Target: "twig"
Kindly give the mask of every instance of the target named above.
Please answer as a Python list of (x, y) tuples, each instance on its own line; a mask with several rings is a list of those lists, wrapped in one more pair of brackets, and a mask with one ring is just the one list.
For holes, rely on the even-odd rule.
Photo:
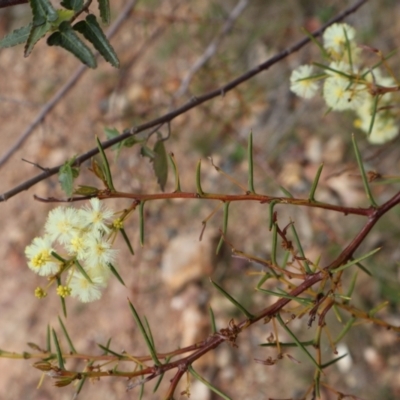
[(21, 4), (25, 4), (29, 2), (29, 0), (0, 0), (0, 8), (4, 8), (13, 6)]
[[(103, 149), (107, 149), (115, 144), (120, 142), (133, 135), (163, 123), (168, 123), (178, 116), (207, 101), (224, 94), (262, 72), (281, 60), (300, 49), (310, 42), (310, 38), (306, 37), (292, 46), (274, 56), (258, 66), (249, 70), (235, 79), (217, 89), (207, 93), (190, 101), (173, 111), (153, 120), (133, 128), (127, 130), (118, 137), (102, 142)], [(40, 174), (24, 182), (10, 190), (0, 195), (0, 201), (4, 201), (23, 191), (28, 189), (37, 183), (57, 173), (62, 165), (51, 168), (45, 173)], [(332, 24), (341, 20), (353, 13), (364, 4), (368, 0), (359, 0), (356, 4), (346, 10), (338, 15), (312, 34), (315, 37), (321, 35), (324, 30)], [(98, 149), (94, 148), (76, 159), (75, 165), (79, 165), (92, 157), (98, 153)]]
[[(0, 167), (6, 163), (8, 159), (12, 156), (33, 132), (37, 126), (41, 124), (41, 123), (47, 115), (64, 97), (75, 85), (81, 77), (89, 68), (83, 65), (78, 67), (71, 77), (69, 79), (47, 103), (41, 109), (36, 117), (16, 141), (0, 159)], [(138, 0), (130, 0), (126, 5), (118, 17), (110, 27), (106, 35), (110, 39), (117, 31), (125, 20), (129, 15)], [(97, 52), (95, 56), (99, 56)]]
[(193, 77), (198, 70), (204, 66), (207, 62), (216, 52), (219, 45), (224, 37), (229, 33), (233, 26), (235, 21), (249, 4), (249, 0), (240, 0), (230, 13), (221, 30), (215, 38), (211, 42), (208, 46), (205, 51), (197, 60), (189, 70), (186, 75), (183, 79), (180, 86), (174, 95), (174, 98), (178, 98), (187, 92), (190, 83)]

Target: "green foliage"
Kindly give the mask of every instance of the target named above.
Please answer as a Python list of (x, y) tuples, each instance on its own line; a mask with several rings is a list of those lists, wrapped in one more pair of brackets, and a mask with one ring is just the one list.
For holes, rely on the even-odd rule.
[(110, 5), (109, 0), (98, 0), (98, 4), (101, 18), (103, 23), (105, 24), (109, 24), (110, 22)]
[(155, 174), (157, 178), (157, 181), (160, 186), (161, 190), (164, 191), (168, 176), (168, 160), (167, 153), (165, 147), (164, 141), (159, 134), (159, 138), (156, 143), (154, 147), (154, 156), (153, 165)]
[(103, 58), (113, 66), (119, 68), (119, 61), (117, 56), (114, 50), (110, 44), (97, 21), (95, 16), (91, 14), (86, 17), (86, 19), (75, 24), (73, 28), (80, 33), (90, 42), (91, 42), (96, 49), (103, 57)]
[(28, 40), (32, 26), (32, 24), (28, 25), (15, 30), (0, 40), (0, 48), (3, 48), (12, 47), (16, 45), (21, 44)]
[(60, 4), (64, 7), (69, 10), (72, 10), (76, 12), (80, 11), (82, 8), (84, 3), (83, 0), (63, 0)]
[(74, 162), (75, 164), (76, 157), (74, 157), (67, 161), (66, 161), (59, 171), (58, 176), (59, 181), (63, 190), (67, 195), (69, 197), (71, 197), (73, 193), (73, 184), (74, 180), (79, 176), (79, 169), (73, 166)]
[(80, 61), (86, 65), (91, 68), (96, 68), (97, 64), (96, 60), (90, 49), (84, 44), (72, 28), (69, 22), (64, 21), (59, 25), (59, 30), (53, 33), (47, 40), (47, 44), (50, 46), (59, 46), (70, 52), (77, 57)]

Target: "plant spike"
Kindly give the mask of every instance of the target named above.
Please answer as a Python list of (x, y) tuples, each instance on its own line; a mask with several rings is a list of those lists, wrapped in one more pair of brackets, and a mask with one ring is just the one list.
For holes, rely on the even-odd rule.
[(198, 195), (200, 196), (204, 195), (204, 193), (201, 186), (201, 158), (198, 162), (196, 170), (196, 190)]
[(224, 241), (224, 237), (226, 236), (228, 224), (228, 214), (230, 202), (226, 202), (224, 203), (223, 212), (223, 231), (222, 229), (223, 234), (220, 239), (219, 243), (216, 250), (216, 254), (219, 254), (219, 252), (222, 246)]
[(334, 364), (340, 360), (349, 355), (346, 353), (340, 356), (336, 357), (336, 358), (329, 361), (321, 365), (321, 368), (324, 369)]
[(308, 199), (311, 202), (316, 202), (315, 197), (315, 192), (317, 188), (320, 177), (324, 165), (322, 162), (318, 169), (312, 185)]
[(119, 229), (119, 230), (132, 256), (133, 254), (134, 256), (134, 251), (129, 239), (124, 228)]
[(106, 354), (111, 354), (120, 359), (122, 359), (124, 357), (123, 355), (118, 353), (111, 350), (110, 349), (108, 344), (108, 346), (104, 346), (99, 343), (97, 343), (97, 346), (102, 349), (105, 353)]
[(173, 167), (175, 179), (175, 186), (174, 193), (178, 193), (181, 192), (180, 181), (178, 167), (176, 162), (175, 157), (173, 153), (169, 153), (169, 158), (171, 163)]
[(144, 206), (145, 202), (143, 199), (140, 203), (139, 208), (139, 218), (140, 240), (140, 244), (142, 248), (144, 245)]
[(294, 226), (294, 223), (291, 223), (291, 227), (293, 235), (294, 235), (296, 244), (299, 252), (302, 258), (304, 258), (304, 267), (306, 271), (307, 274), (311, 274), (312, 272), (310, 267), (307, 261), (306, 260), (305, 254), (303, 249), (299, 238), (296, 230)]
[[(165, 372), (161, 373), (159, 377), (153, 390), (153, 393), (156, 393), (157, 389), (158, 391), (159, 386), (161, 383), (165, 373), (163, 373)], [(167, 356), (165, 360), (165, 364), (168, 364), (171, 358), (171, 356)]]
[(381, 250), (381, 247), (379, 247), (358, 258), (350, 261), (347, 263), (337, 268), (331, 270), (332, 273), (338, 272), (348, 268), (349, 267), (360, 262), (361, 261), (371, 256)]
[(130, 308), (136, 323), (141, 333), (150, 352), (151, 357), (153, 361), (157, 366), (161, 365), (161, 363), (158, 359), (155, 349), (152, 343), (152, 341), (148, 335), (142, 322), (133, 305), (128, 298), (129, 306)]
[(59, 343), (56, 333), (54, 329), (52, 329), (52, 333), (53, 339), (55, 345), (57, 358), (59, 368), (64, 370), (65, 369), (64, 362), (62, 355), (61, 349)]
[(217, 331), (215, 319), (214, 313), (210, 305), (208, 308), (211, 321), (211, 326), (212, 334), (215, 334)]
[(284, 194), (289, 198), (294, 198), (294, 196), (286, 189), (282, 186), (279, 186), (279, 187)]
[(248, 189), (249, 193), (253, 194), (255, 193), (254, 184), (253, 163), (253, 137), (252, 132), (250, 132), (248, 140)]
[(211, 279), (210, 280), (210, 281), (215, 288), (225, 297), (237, 308), (249, 319), (253, 319), (254, 317), (252, 314), (237, 301), (220, 286)]
[(279, 267), (278, 263), (276, 259), (277, 245), (277, 224), (275, 223), (273, 223), (272, 230), (272, 241), (271, 256), (271, 260), (272, 264)]
[(345, 336), (352, 326), (356, 320), (356, 317), (351, 317), (342, 330), (334, 341), (334, 344), (336, 344)]
[(97, 146), (103, 162), (102, 167), (105, 177), (108, 189), (112, 191), (112, 192), (116, 192), (114, 187), (111, 173), (109, 163), (101, 143), (97, 136), (96, 137)]
[(275, 221), (274, 220), (274, 206), (280, 201), (276, 200), (272, 200), (269, 205), (269, 230), (270, 232), (272, 228)]
[(378, 206), (373, 197), (369, 186), (367, 175), (366, 175), (361, 156), (353, 133), (352, 135), (352, 140), (355, 154), (357, 162), (361, 175), (364, 187), (368, 200), (369, 200), (372, 207), (377, 208)]
[(303, 350), (303, 351), (307, 356), (320, 372), (322, 372), (321, 368), (306, 348), (302, 343), (302, 342), (298, 340), (291, 330), (290, 330), (282, 319), (279, 313), (277, 315), (276, 313), (276, 318), (280, 324), (284, 329), (293, 339), (298, 345), (299, 348)]
[(46, 336), (46, 351), (49, 353), (51, 353), (51, 336), (50, 325), (47, 325)]
[(71, 353), (76, 354), (77, 352), (73, 345), (72, 341), (68, 333), (64, 324), (59, 316), (58, 315), (58, 319), (63, 332), (67, 340), (70, 350)]
[(188, 371), (198, 380), (219, 396), (226, 400), (231, 400), (231, 398), (222, 392), (217, 388), (211, 384), (211, 383), (206, 380), (195, 371), (191, 365), (188, 366)]

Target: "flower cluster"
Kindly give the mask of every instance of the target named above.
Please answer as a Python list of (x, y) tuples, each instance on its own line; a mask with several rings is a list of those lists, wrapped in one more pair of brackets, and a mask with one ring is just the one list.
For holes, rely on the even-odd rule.
[(368, 134), (368, 140), (372, 143), (379, 144), (389, 141), (398, 135), (399, 130), (395, 122), (395, 117), (390, 104), (393, 99), (393, 91), (397, 85), (393, 78), (384, 76), (378, 64), (371, 68), (362, 67), (361, 48), (356, 45), (354, 28), (344, 23), (337, 23), (327, 28), (323, 35), (323, 50), (329, 61), (329, 65), (315, 64), (322, 69), (322, 73), (314, 73), (315, 68), (311, 65), (302, 65), (293, 71), (290, 79), (292, 91), (299, 96), (308, 99), (313, 97), (320, 88), (320, 82), (323, 81), (322, 88), (323, 98), (330, 109), (339, 111), (352, 110), (356, 115), (355, 126)]
[[(50, 211), (45, 226), (45, 236), (34, 238), (32, 242), (25, 250), (29, 268), (41, 276), (50, 276), (50, 282), (57, 280), (60, 284), (62, 275), (67, 277), (64, 285), (59, 284), (57, 288), (57, 294), (62, 297), (70, 296), (77, 297), (83, 302), (89, 302), (99, 299), (102, 294), (101, 290), (106, 286), (111, 273), (110, 268), (115, 261), (116, 251), (111, 244), (112, 231), (116, 229), (112, 222), (115, 213), (108, 208), (97, 198), (92, 198), (89, 206), (78, 209), (71, 207), (59, 207)], [(39, 287), (35, 292), (36, 297), (44, 297), (47, 292)]]

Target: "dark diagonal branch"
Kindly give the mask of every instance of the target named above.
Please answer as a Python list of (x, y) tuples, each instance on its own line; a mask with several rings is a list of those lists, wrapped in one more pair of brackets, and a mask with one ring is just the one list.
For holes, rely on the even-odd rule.
[(28, 0), (0, 0), (0, 8), (4, 8), (13, 6), (21, 4), (26, 4), (30, 1)]
[[(256, 67), (249, 70), (235, 79), (217, 89), (195, 98), (191, 100), (175, 110), (153, 120), (138, 126), (125, 130), (124, 133), (117, 137), (102, 143), (102, 147), (105, 149), (114, 145), (133, 135), (161, 124), (168, 123), (178, 116), (198, 106), (203, 103), (219, 96), (223, 96), (228, 92), (260, 73), (268, 69), (273, 65), (292, 54), (298, 51), (312, 40), (306, 37), (294, 44), (294, 45), (279, 53)], [(57, 173), (62, 165), (47, 169), (48, 170), (28, 180), (8, 191), (0, 195), (0, 201), (4, 201), (23, 191), (28, 189), (37, 183)], [(312, 34), (315, 37), (320, 36), (326, 28), (335, 23), (342, 20), (362, 6), (368, 0), (360, 0), (352, 6), (338, 15)], [(92, 157), (98, 153), (98, 149), (95, 148), (76, 158), (76, 165), (79, 165)]]

